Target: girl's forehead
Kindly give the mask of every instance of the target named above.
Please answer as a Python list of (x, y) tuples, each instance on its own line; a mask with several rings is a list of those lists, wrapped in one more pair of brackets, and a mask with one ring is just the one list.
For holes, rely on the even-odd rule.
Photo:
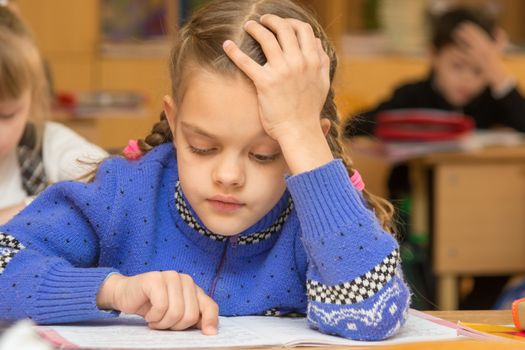
[(227, 76), (214, 73), (209, 73), (205, 72), (194, 74), (187, 84), (183, 96), (179, 102), (179, 108), (183, 118), (209, 118), (210, 121), (219, 119), (225, 122), (237, 118), (241, 121), (258, 117), (258, 105), (256, 92), (253, 85), (238, 77)]
[(269, 138), (261, 124), (256, 91), (252, 84), (241, 76), (230, 76), (206, 72), (196, 73), (188, 83), (183, 97), (179, 102), (177, 117), (184, 132), (188, 132), (203, 131), (218, 138), (260, 139)]
[(255, 88), (252, 82), (240, 73), (223, 73), (217, 72), (198, 66), (191, 65), (191, 67), (184, 75), (184, 87), (185, 92), (206, 89), (211, 90), (228, 88), (246, 91), (246, 92), (255, 93)]

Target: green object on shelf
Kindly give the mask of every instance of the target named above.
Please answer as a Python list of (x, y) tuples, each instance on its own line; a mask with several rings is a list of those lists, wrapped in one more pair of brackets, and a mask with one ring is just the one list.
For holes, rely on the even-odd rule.
[(380, 29), (380, 23), (378, 17), (378, 12), (379, 4), (380, 0), (365, 0), (363, 4), (362, 10), (363, 20), (363, 29), (368, 31), (372, 31)]

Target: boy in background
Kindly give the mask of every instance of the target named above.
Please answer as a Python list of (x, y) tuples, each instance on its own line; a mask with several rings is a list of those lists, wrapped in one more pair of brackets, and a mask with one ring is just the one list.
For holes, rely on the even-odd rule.
[(525, 100), (516, 87), (516, 81), (505, 68), (501, 60), (501, 52), (506, 42), (506, 34), (495, 25), (494, 21), (471, 9), (458, 8), (449, 11), (436, 18), (433, 27), (431, 61), (431, 71), (425, 79), (403, 85), (397, 88), (389, 99), (380, 103), (377, 107), (354, 118), (350, 118), (345, 127), (345, 133), (347, 137), (359, 135), (373, 135), (376, 125), (376, 116), (380, 111), (413, 108), (434, 109), (459, 112), (472, 117), (477, 128), (484, 129), (499, 125), (510, 127), (525, 133)]
[[(507, 41), (506, 34), (487, 16), (470, 8), (454, 8), (435, 18), (431, 40), (431, 63), (429, 75), (422, 80), (405, 84), (397, 88), (389, 99), (384, 101), (371, 110), (348, 119), (345, 126), (345, 137), (374, 136), (377, 116), (382, 111), (401, 109), (432, 109), (457, 112), (473, 117), (477, 129), (486, 129), (496, 126), (509, 127), (521, 132), (525, 132), (525, 99), (517, 88), (515, 79), (505, 68), (501, 59), (501, 53)], [(433, 299), (433, 283), (432, 272), (428, 264), (429, 256), (428, 250), (411, 241), (408, 225), (409, 220), (407, 212), (400, 209), (398, 213), (398, 230), (405, 239), (403, 247), (417, 253), (420, 257), (411, 268), (405, 258), (405, 272), (413, 288), (417, 290), (414, 301), (414, 308), (427, 309), (432, 307), (428, 299)], [(476, 277), (473, 291), (460, 302), (460, 309), (486, 309), (491, 307), (508, 279), (505, 275), (492, 277)], [(399, 209), (409, 204), (410, 188), (407, 164), (399, 164), (393, 168), (388, 181), (389, 198)]]

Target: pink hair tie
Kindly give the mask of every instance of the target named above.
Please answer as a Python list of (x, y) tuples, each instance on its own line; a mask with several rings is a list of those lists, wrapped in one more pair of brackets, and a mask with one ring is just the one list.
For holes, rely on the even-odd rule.
[(128, 159), (133, 160), (139, 159), (142, 155), (142, 152), (139, 147), (138, 142), (137, 140), (129, 140), (127, 145), (124, 149), (123, 152), (124, 156)]
[(357, 170), (354, 170), (354, 172), (352, 176), (350, 178), (352, 185), (359, 191), (363, 191), (365, 187), (365, 185), (360, 174)]

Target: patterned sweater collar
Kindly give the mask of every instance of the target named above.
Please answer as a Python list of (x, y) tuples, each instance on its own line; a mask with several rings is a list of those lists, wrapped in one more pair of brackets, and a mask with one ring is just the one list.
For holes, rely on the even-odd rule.
[(214, 241), (223, 242), (233, 238), (238, 245), (249, 245), (258, 243), (269, 239), (281, 231), (282, 227), (292, 212), (294, 206), (290, 195), (286, 192), (273, 209), (256, 223), (246, 230), (235, 236), (226, 236), (214, 233), (205, 227), (187, 201), (182, 191), (179, 180), (177, 181), (174, 198), (175, 200), (175, 207), (182, 220), (188, 226), (200, 235)]

